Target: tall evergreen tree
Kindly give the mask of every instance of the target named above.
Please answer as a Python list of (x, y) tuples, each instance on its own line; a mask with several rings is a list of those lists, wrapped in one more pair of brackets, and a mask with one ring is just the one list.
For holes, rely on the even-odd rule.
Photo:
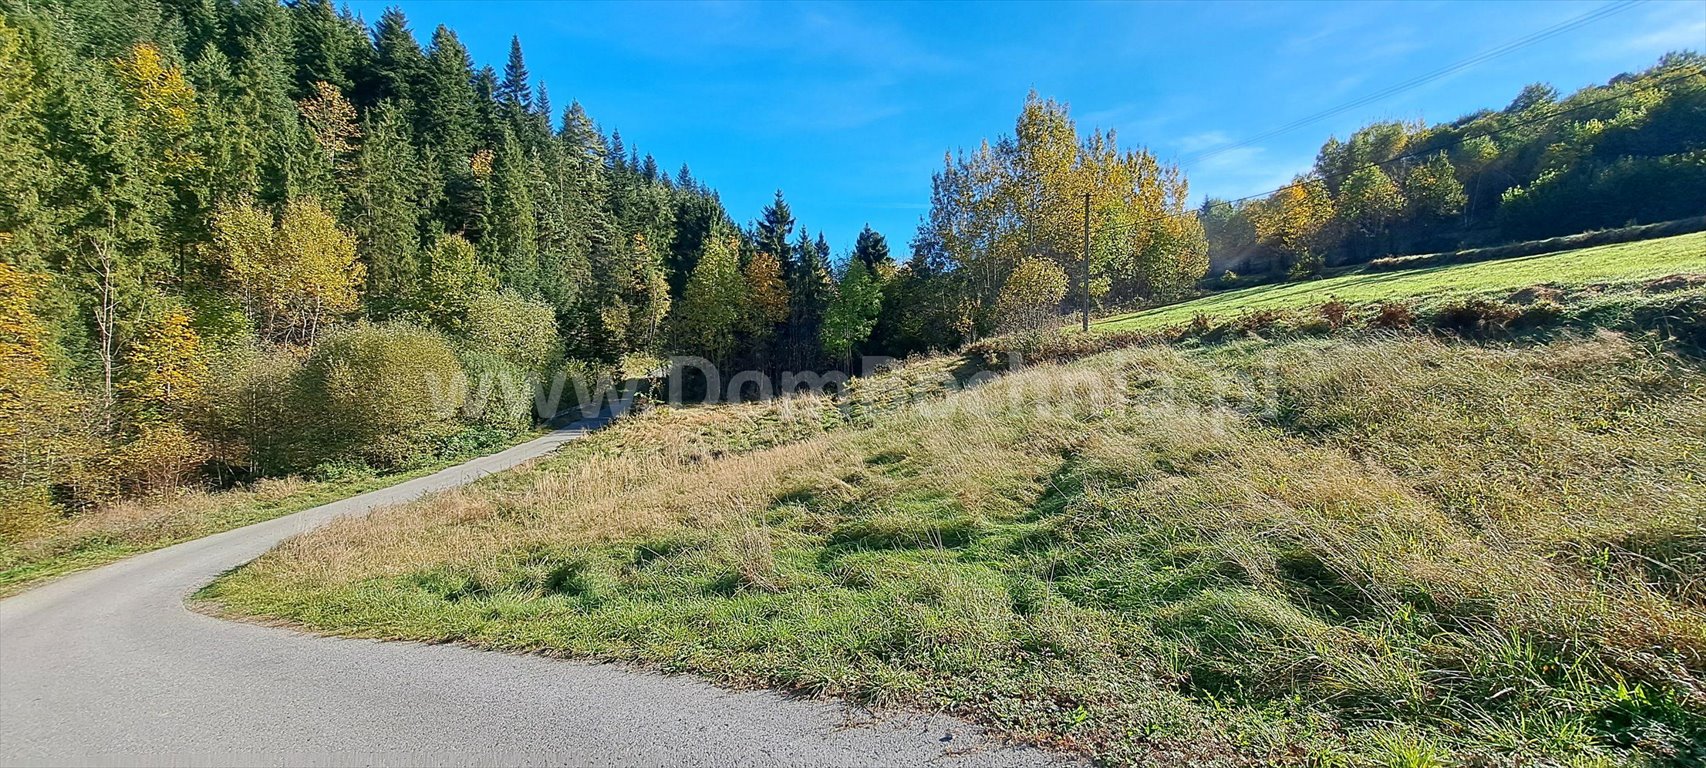
[(385, 104), (368, 114), (359, 161), (359, 174), (352, 222), (367, 269), (369, 310), (381, 318), (417, 306), (419, 280), (420, 216), (424, 209), (418, 198), (420, 161), (405, 117), (396, 106)]
[(873, 275), (878, 274), (880, 269), (893, 266), (893, 260), (885, 237), (866, 224), (857, 238), (854, 251), (854, 258), (863, 263), (866, 269)]
[(313, 95), (313, 84), (323, 81), (347, 93), (353, 86), (352, 71), (356, 64), (358, 48), (367, 46), (364, 31), (352, 25), (337, 13), (329, 0), (303, 0), (288, 7), (295, 44), (292, 59), (294, 70), (293, 97), (300, 99)]
[(489, 262), (494, 268), (504, 286), (528, 298), (537, 298), (542, 294), (537, 253), (537, 232), (530, 174), (530, 160), (512, 132), (506, 128), (503, 134), (503, 140), (494, 157), (490, 184), (489, 229), (481, 245)]
[(790, 240), (795, 223), (791, 210), (784, 198), (782, 191), (777, 189), (772, 203), (764, 208), (756, 228), (755, 239), (758, 250), (772, 254), (781, 262), (785, 274), (792, 274), (795, 261)]
[(525, 64), (521, 44), (518, 37), (512, 37), (511, 47), (498, 90), (497, 96), (513, 123), (519, 124), (532, 110), (532, 93), (529, 81), (530, 76)]
[(370, 109), (386, 99), (409, 103), (411, 111), (418, 100), (415, 88), (426, 68), (426, 59), (402, 11), (392, 6), (383, 12), (373, 30), (373, 52), (357, 82), (357, 103)]

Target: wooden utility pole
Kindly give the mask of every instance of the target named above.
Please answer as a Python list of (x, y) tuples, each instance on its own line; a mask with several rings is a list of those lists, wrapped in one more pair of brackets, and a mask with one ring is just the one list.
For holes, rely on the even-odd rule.
[(1091, 299), (1090, 274), (1090, 208), (1091, 194), (1087, 191), (1084, 195), (1083, 241), (1084, 250), (1081, 268), (1082, 302), (1082, 330), (1087, 333), (1090, 325)]

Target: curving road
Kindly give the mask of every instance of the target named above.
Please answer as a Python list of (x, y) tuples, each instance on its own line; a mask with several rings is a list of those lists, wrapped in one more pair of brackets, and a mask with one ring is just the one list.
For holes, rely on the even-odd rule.
[(787, 765), (871, 765), (875, 764), (1026, 765), (1053, 762), (1056, 756), (1002, 745), (959, 721), (923, 714), (893, 714), (871, 721), (840, 705), (800, 700), (762, 692), (730, 692), (692, 678), (651, 674), (626, 668), (479, 651), (462, 647), (326, 638), (209, 617), (186, 609), (184, 598), (225, 571), (245, 563), (281, 541), (340, 515), (358, 514), (460, 485), (548, 453), (603, 422), (577, 423), (528, 443), (408, 482), (277, 519), (170, 547), (59, 580), (0, 602), (0, 764), (239, 765)]

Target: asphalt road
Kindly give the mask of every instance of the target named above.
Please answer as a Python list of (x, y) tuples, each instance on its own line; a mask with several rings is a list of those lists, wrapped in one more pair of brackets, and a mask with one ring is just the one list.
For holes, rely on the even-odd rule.
[(223, 572), (253, 559), (280, 541), (341, 515), (358, 514), (459, 485), (550, 452), (598, 422), (582, 422), (528, 443), (415, 480), (277, 519), (156, 551), (57, 581), (0, 602), (0, 764), (135, 765), (879, 765), (1036, 765), (1054, 760), (1044, 752), (1006, 747), (962, 722), (935, 715), (889, 713), (873, 718), (837, 704), (720, 689), (692, 677), (658, 675), (628, 668), (438, 646), (329, 638), (213, 618), (186, 609), (185, 598)]

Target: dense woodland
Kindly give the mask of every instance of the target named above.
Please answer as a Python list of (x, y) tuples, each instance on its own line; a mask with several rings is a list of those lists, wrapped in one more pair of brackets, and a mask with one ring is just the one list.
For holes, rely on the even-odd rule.
[(1209, 198), (1199, 209), (1210, 243), (1215, 272), (1291, 272), (1303, 277), (1326, 266), (1359, 262), (1387, 254), (1438, 252), (1706, 215), (1706, 58), (1697, 53), (1672, 53), (1644, 72), (1621, 75), (1563, 98), (1555, 88), (1541, 83), (1527, 86), (1504, 109), (1480, 111), (1446, 123), (1386, 121), (1369, 124), (1346, 139), (1330, 138), (1321, 148), (1313, 168), (1286, 187), (1262, 198), (1231, 202)]
[[(418, 34), (396, 9), (369, 23), (322, 0), (0, 0), (0, 495), (12, 531), (127, 495), (277, 474), (400, 468), (493, 445), (536, 423), (538, 386), (568, 372), (593, 381), (651, 370), (668, 354), (698, 354), (732, 370), (858, 369), (860, 357), (951, 349), (981, 335), (1046, 327), (1086, 294), (1103, 307), (1154, 304), (1189, 295), (1214, 263), (1284, 269), (1439, 243), (1534, 235), (1700, 212), (1706, 188), (1702, 77), (1674, 78), (1699, 57), (1674, 55), (1653, 71), (1563, 100), (1533, 88), (1508, 109), (1433, 128), (1382, 123), (1327, 146), (1313, 175), (1263, 201), (1191, 207), (1184, 173), (1142, 149), (1122, 149), (1111, 132), (1080, 134), (1063, 105), (1031, 95), (1010, 135), (949, 157), (931, 185), (931, 208), (904, 254), (868, 226), (845, 254), (796, 220), (781, 192), (743, 226), (686, 166), (672, 173), (571, 102), (560, 110), (528, 71), (519, 39), (501, 70), (476, 64), (451, 29)], [(1620, 99), (1571, 114), (1571, 123), (1529, 122), (1532, 116), (1597, 98), (1602, 89)], [(1086, 206), (1092, 221), (1089, 281), (1080, 276)], [(1624, 197), (1607, 192), (1631, 185), (1670, 191)]]

